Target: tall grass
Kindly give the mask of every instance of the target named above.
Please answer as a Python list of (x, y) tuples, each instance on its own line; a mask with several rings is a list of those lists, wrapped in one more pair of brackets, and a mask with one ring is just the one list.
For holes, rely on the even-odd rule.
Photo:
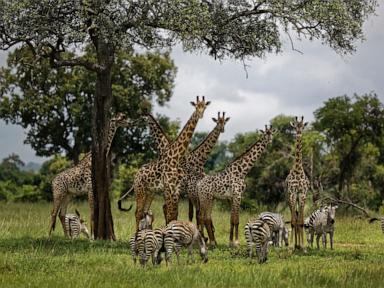
[[(186, 253), (182, 257), (182, 263), (178, 266), (175, 259), (170, 267), (165, 266), (141, 268), (133, 265), (127, 241), (134, 231), (134, 212), (123, 213), (113, 210), (116, 234), (118, 238), (117, 242), (88, 241), (84, 238), (72, 241), (65, 239), (59, 224), (52, 239), (48, 240), (48, 228), (51, 205), (43, 203), (33, 204), (9, 203), (0, 203), (0, 287), (384, 287), (384, 237), (381, 233), (379, 223), (368, 225), (366, 220), (347, 217), (336, 217), (335, 250), (311, 249), (307, 254), (293, 253), (291, 248), (271, 249), (267, 263), (260, 266), (256, 260), (248, 260), (246, 251), (243, 233), (244, 224), (253, 215), (243, 212), (240, 219), (240, 247), (235, 249), (228, 248), (229, 236), (229, 212), (222, 209), (217, 205), (214, 210), (213, 217), (219, 247), (209, 251), (209, 260), (207, 264), (202, 264), (196, 251), (194, 264), (186, 264)], [(152, 204), (155, 217), (155, 227), (164, 224), (161, 206), (163, 202), (159, 199)], [(89, 215), (86, 203), (78, 203), (69, 208), (72, 212), (77, 207), (84, 216)], [(179, 219), (187, 219), (187, 205), (180, 203)]]

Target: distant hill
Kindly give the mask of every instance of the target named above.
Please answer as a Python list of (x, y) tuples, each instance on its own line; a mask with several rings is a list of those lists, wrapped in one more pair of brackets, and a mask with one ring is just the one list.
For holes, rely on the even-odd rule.
[(20, 170), (25, 171), (29, 171), (38, 172), (40, 170), (41, 166), (41, 164), (34, 162), (28, 162), (25, 166), (21, 166), (20, 169)]

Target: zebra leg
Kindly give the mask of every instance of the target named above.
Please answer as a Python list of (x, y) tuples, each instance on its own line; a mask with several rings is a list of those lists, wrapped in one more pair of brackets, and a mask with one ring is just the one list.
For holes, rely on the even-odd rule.
[(327, 243), (326, 236), (326, 232), (323, 232), (323, 237), (322, 235), (323, 240), (322, 238), (323, 242), (323, 248), (326, 249)]
[(194, 263), (193, 250), (193, 240), (190, 245), (188, 247), (188, 252), (187, 263), (190, 263), (191, 260), (193, 264)]
[(317, 249), (321, 249), (319, 247), (319, 240), (321, 235), (316, 233), (316, 237)]
[(330, 234), (330, 245), (332, 251), (333, 249), (333, 233), (335, 232), (332, 231), (328, 234)]

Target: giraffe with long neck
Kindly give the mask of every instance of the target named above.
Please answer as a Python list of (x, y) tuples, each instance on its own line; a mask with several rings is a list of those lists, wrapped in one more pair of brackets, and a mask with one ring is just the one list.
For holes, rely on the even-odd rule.
[(304, 234), (303, 230), (304, 224), (304, 210), (307, 192), (310, 186), (309, 180), (304, 171), (302, 160), (302, 132), (307, 124), (307, 122), (304, 122), (304, 117), (302, 116), (300, 122), (296, 116), (295, 121), (291, 122), (291, 126), (296, 130), (295, 159), (294, 163), (286, 179), (286, 185), (288, 197), (288, 202), (291, 213), (291, 223), (295, 237), (295, 249), (302, 249), (304, 246), (303, 240)]
[[(225, 113), (224, 111), (221, 117), (218, 111), (218, 117), (211, 119), (217, 124), (214, 128), (198, 146), (190, 152), (181, 160), (180, 165), (181, 168), (184, 172), (184, 176), (181, 180), (181, 194), (187, 194), (189, 199), (189, 220), (192, 222), (194, 210), (193, 212), (194, 207), (198, 208), (197, 201), (198, 203), (198, 198), (195, 187), (197, 181), (204, 177), (204, 165), (208, 158), (210, 153), (214, 147), (218, 139), (220, 134), (224, 132), (225, 124), (229, 121), (229, 117), (225, 118)], [(198, 215), (195, 219), (198, 220)], [(198, 211), (196, 209), (196, 216)]]
[(206, 107), (211, 103), (205, 101), (204, 95), (201, 102), (197, 96), (197, 103), (190, 102), (196, 109), (185, 125), (175, 141), (168, 145), (166, 150), (160, 158), (149, 163), (141, 167), (139, 171), (136, 173), (133, 185), (133, 189), (136, 195), (136, 229), (143, 216), (149, 209), (156, 191), (163, 192), (165, 203), (163, 207), (166, 223), (168, 223), (173, 220), (177, 220), (178, 214), (178, 202), (180, 194), (179, 187), (182, 171), (179, 167), (179, 162), (186, 152), (197, 124), (198, 120), (202, 118)]
[[(49, 237), (55, 228), (56, 219), (58, 214), (64, 231), (65, 233), (65, 216), (68, 205), (73, 196), (87, 194), (90, 208), (91, 234), (93, 233), (94, 219), (93, 211), (94, 205), (94, 199), (92, 189), (92, 153), (88, 152), (80, 162), (75, 166), (65, 170), (56, 175), (52, 181), (53, 201), (53, 208), (51, 214)], [(111, 119), (108, 132), (108, 140), (106, 152), (106, 156), (109, 154), (112, 142), (115, 134), (118, 127), (126, 127), (133, 123), (122, 113), (119, 113)]]
[[(240, 205), (243, 192), (246, 186), (245, 181), (246, 176), (253, 166), (255, 161), (258, 160), (261, 155), (266, 149), (267, 145), (271, 143), (273, 135), (276, 131), (270, 127), (266, 127), (265, 131), (262, 131), (261, 138), (252, 145), (242, 154), (229, 164), (223, 171), (213, 175), (207, 175), (198, 182), (196, 186), (199, 203), (199, 228), (202, 234), (205, 226), (207, 229), (210, 245), (215, 247), (216, 243), (212, 219), (212, 208), (214, 198), (223, 199), (229, 199), (232, 201), (230, 223), (230, 246), (238, 245), (238, 237), (239, 215)], [(235, 232), (235, 241), (232, 240)]]
[(170, 146), (169, 146), (172, 142), (166, 134), (160, 125), (157, 121), (151, 114), (147, 113), (143, 117), (146, 121), (150, 129), (151, 136), (154, 138), (160, 158), (165, 156)]

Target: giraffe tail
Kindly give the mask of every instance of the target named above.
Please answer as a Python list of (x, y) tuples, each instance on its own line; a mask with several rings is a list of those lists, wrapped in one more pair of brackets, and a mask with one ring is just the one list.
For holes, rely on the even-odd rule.
[(377, 221), (380, 219), (376, 218), (371, 218), (370, 220), (369, 218), (369, 223), (374, 223), (372, 222)]
[(127, 212), (131, 210), (133, 206), (132, 204), (128, 209), (122, 207), (122, 200), (126, 198), (133, 190), (133, 187), (131, 187), (124, 195), (119, 198), (118, 203), (118, 209), (121, 211), (123, 211)]

